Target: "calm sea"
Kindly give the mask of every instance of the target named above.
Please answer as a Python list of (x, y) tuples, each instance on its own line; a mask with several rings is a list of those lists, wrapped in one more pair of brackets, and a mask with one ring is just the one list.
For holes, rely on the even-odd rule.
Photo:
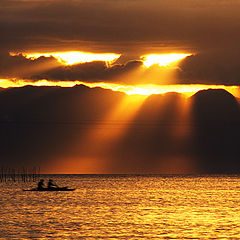
[(240, 176), (162, 176), (128, 175), (124, 176), (116, 175), (46, 175), (42, 177), (47, 181), (49, 177), (53, 178), (58, 185), (78, 188), (73, 192), (25, 192), (21, 189), (33, 187), (37, 183), (0, 183), (0, 239), (240, 239)]

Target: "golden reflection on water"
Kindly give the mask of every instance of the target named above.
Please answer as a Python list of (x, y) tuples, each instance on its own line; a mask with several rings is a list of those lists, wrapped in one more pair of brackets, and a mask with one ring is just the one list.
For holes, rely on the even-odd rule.
[[(240, 178), (236, 176), (191, 177), (175, 176), (170, 177), (152, 176), (92, 176), (88, 175), (82, 176), (73, 175), (69, 176), (58, 175), (60, 176), (52, 176), (59, 185), (67, 185), (78, 188), (75, 192), (42, 192), (38, 193), (21, 191), (22, 188), (30, 187), (31, 182), (24, 186), (9, 183), (0, 185), (1, 190), (0, 227), (0, 239), (44, 239), (48, 238), (59, 239), (178, 239), (240, 239), (239, 223), (240, 217), (239, 190)], [(45, 176), (46, 180), (50, 176)]]

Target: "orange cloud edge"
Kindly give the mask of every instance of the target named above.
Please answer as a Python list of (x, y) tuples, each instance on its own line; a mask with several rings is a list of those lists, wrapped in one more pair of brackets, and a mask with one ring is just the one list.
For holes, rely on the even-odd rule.
[(27, 85), (41, 87), (39, 86), (47, 86), (51, 87), (55, 86), (62, 87), (73, 87), (77, 85), (83, 85), (92, 88), (99, 87), (104, 89), (108, 89), (114, 91), (122, 92), (128, 95), (141, 95), (146, 96), (154, 94), (164, 94), (170, 92), (176, 92), (182, 94), (186, 97), (189, 97), (201, 90), (212, 89), (223, 89), (227, 91), (236, 97), (240, 99), (240, 86), (211, 85), (199, 84), (176, 84), (164, 85), (150, 84), (128, 85), (123, 85), (119, 84), (102, 82), (92, 83), (88, 83), (80, 81), (56, 81), (40, 80), (36, 81), (17, 79), (0, 79), (0, 88), (8, 88), (23, 87)]
[[(197, 84), (170, 84), (166, 85), (154, 84), (145, 84), (123, 85), (114, 83), (102, 82), (97, 82), (89, 83), (81, 81), (56, 81), (40, 80), (36, 81), (19, 79), (0, 79), (0, 88), (18, 87), (22, 87), (27, 85), (36, 86), (48, 86), (69, 87), (73, 87), (77, 85), (83, 85), (91, 88), (98, 87), (105, 89), (109, 89), (113, 91), (123, 92), (128, 95), (141, 95), (146, 96), (154, 94), (164, 94), (170, 92), (175, 92), (183, 94), (185, 97), (189, 97), (201, 90), (212, 89), (224, 89), (236, 97), (240, 99), (240, 87), (238, 86), (215, 85)], [(42, 53), (18, 53), (10, 52), (9, 54), (12, 56), (16, 55), (21, 54), (26, 58), (35, 59), (41, 56), (47, 56), (45, 57), (53, 56), (60, 62), (63, 64), (72, 64), (84, 62), (90, 62), (94, 60), (99, 60), (108, 62), (109, 64), (112, 63), (121, 56), (121, 54), (109, 53), (100, 54), (75, 51), (71, 52), (62, 52)], [(150, 54), (142, 56), (144, 65), (147, 67), (157, 63), (161, 66), (166, 66), (169, 64), (174, 63), (177, 65), (178, 61), (183, 59), (188, 56), (193, 55), (188, 53), (183, 54), (175, 53), (167, 54)]]

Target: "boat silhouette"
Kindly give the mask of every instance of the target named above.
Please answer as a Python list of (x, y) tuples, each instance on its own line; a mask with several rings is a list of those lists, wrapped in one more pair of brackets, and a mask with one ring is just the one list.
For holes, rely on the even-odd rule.
[(23, 189), (23, 191), (72, 191), (76, 190), (72, 188), (73, 189), (66, 187), (59, 187), (55, 188), (37, 188), (27, 189)]

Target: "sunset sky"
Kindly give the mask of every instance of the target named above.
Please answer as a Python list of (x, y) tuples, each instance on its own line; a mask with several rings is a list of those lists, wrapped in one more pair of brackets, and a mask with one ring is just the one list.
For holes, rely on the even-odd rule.
[(15, 167), (24, 165), (40, 166), (43, 172), (52, 173), (240, 173), (240, 150), (239, 146), (240, 126), (240, 44), (240, 0), (167, 0), (124, 0), (0, 0), (0, 104), (1, 156), (0, 164)]

